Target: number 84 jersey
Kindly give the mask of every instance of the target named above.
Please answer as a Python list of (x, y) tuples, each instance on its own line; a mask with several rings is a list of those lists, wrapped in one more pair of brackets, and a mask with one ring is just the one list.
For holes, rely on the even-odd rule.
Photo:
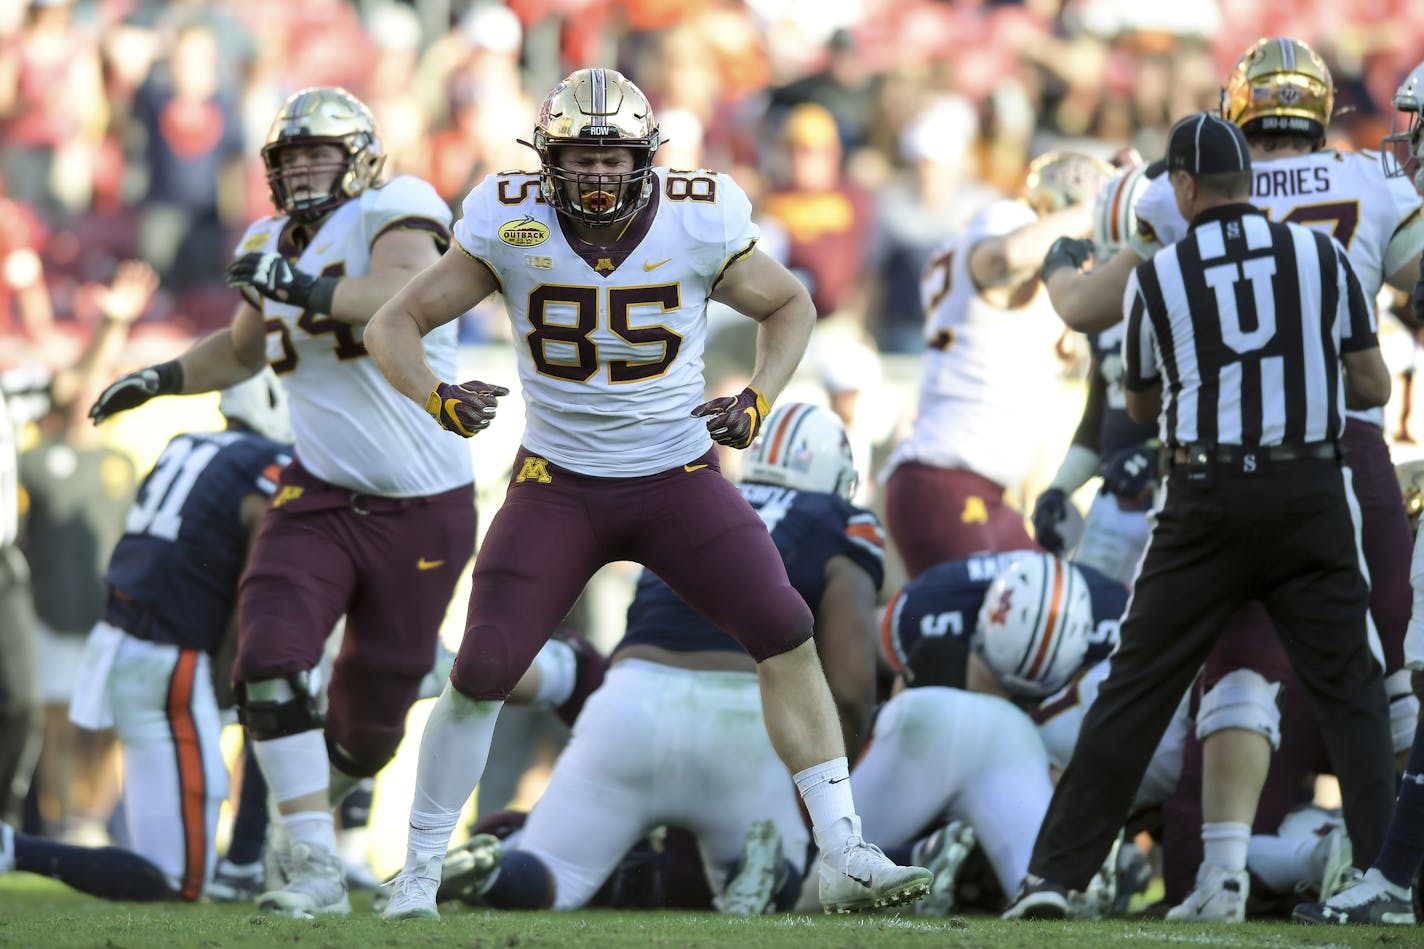
[(689, 414), (704, 398), (703, 364), (707, 299), (729, 263), (751, 252), (759, 235), (746, 195), (728, 176), (710, 172), (677, 172), (657, 167), (651, 200), (630, 222), (609, 227), (606, 247), (586, 245), (564, 229), (561, 217), (540, 197), (538, 175), (520, 172), (489, 176), (468, 195), (453, 232), (458, 246), (494, 272), (506, 300), (526, 408), (525, 447), (570, 470), (599, 477), (637, 477), (663, 471), (702, 455), (711, 445), (704, 423)]

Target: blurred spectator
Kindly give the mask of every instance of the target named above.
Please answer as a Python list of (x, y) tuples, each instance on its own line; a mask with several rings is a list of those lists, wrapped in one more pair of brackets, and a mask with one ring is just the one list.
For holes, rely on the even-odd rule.
[(841, 28), (831, 36), (828, 46), (828, 59), (824, 68), (772, 91), (770, 101), (771, 118), (776, 119), (779, 113), (805, 103), (815, 103), (824, 107), (832, 116), (844, 150), (851, 151), (866, 143), (867, 131), (875, 101), (876, 76), (859, 49), (851, 32)]
[(89, 202), (95, 152), (109, 118), (95, 39), (73, 22), (71, 0), (31, 0), (22, 29), (0, 41), (0, 164), (11, 193), (48, 211), (81, 209)]
[(373, 6), (368, 16), (367, 27), (377, 51), (370, 73), (365, 100), (375, 116), (387, 154), (384, 170), (387, 177), (405, 173), (427, 178), (430, 160), (425, 111), (415, 88), (416, 65), (421, 45), (421, 31), (418, 17), (409, 6), (388, 2)]
[(979, 209), (1001, 195), (977, 179), (973, 149), (978, 133), (978, 118), (970, 104), (960, 97), (945, 97), (912, 119), (902, 132), (899, 145), (900, 156), (909, 169), (885, 190), (877, 208), (878, 227), (870, 258), (876, 285), (869, 317), (883, 351), (915, 354), (923, 350), (923, 313), (919, 290), (920, 276), (936, 247), (957, 230)]
[(455, 96), (459, 94), (479, 95), (481, 102), (489, 102), (505, 96), (526, 103), (519, 66), (524, 31), (518, 18), (505, 6), (495, 3), (477, 3), (469, 8), (452, 31), (432, 42), (421, 58), (417, 72), (417, 82), (428, 117), (435, 127), (444, 127), (450, 119)]
[(235, 90), (223, 86), (219, 71), (218, 43), (211, 29), (201, 22), (191, 22), (176, 31), (168, 58), (157, 66), (134, 96), (134, 125), (144, 133), (143, 163), (149, 177), (139, 230), (140, 253), (160, 271), (166, 285), (179, 293), (197, 284), (217, 282), (229, 254), (229, 230), (241, 224), (244, 209), (240, 202), (244, 145)]
[(33, 344), (41, 346), (48, 342), (53, 318), (49, 295), (46, 289), (44, 269), (39, 253), (47, 235), (47, 229), (34, 210), (25, 203), (6, 196), (5, 179), (0, 175), (0, 338), (9, 338), (20, 332)]
[(782, 129), (781, 141), (787, 153), (787, 171), (784, 183), (773, 186), (764, 203), (764, 213), (784, 226), (789, 238), (787, 265), (805, 280), (820, 318), (845, 310), (859, 320), (864, 318), (863, 301), (855, 296), (862, 275), (868, 242), (874, 223), (874, 209), (869, 194), (844, 176), (841, 169), (842, 150), (834, 119), (826, 109), (814, 103), (802, 103), (791, 110)]

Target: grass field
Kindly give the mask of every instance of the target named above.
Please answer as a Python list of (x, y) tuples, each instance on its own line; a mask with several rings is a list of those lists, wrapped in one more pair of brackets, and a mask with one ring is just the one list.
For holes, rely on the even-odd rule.
[(895, 949), (899, 947), (1011, 947), (1015, 949), (1212, 946), (1297, 948), (1308, 947), (1424, 946), (1424, 928), (1316, 928), (1284, 923), (1250, 923), (1240, 926), (1200, 926), (1139, 919), (1089, 923), (1005, 922), (985, 916), (931, 920), (886, 915), (829, 917), (785, 916), (748, 920), (693, 913), (635, 913), (604, 911), (572, 913), (501, 913), (450, 910), (440, 921), (387, 924), (368, 912), (369, 896), (355, 896), (356, 911), (348, 917), (304, 921), (266, 917), (246, 908), (211, 905), (127, 905), (107, 903), (77, 895), (54, 882), (21, 873), (0, 877), (0, 947), (102, 947), (112, 949), (302, 946), (342, 949), (350, 947), (462, 947), (466, 949), (539, 949), (543, 947), (685, 949), (812, 947), (819, 949)]

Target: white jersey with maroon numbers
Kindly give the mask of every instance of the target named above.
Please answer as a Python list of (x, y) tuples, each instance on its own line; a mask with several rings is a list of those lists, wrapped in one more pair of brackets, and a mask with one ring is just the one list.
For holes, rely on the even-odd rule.
[(1055, 347), (1063, 327), (1041, 287), (1035, 287), (1032, 298), (1013, 308), (1001, 308), (986, 301), (975, 288), (968, 261), (973, 247), (985, 239), (1003, 236), (1035, 220), (1033, 212), (1020, 202), (998, 201), (976, 214), (964, 230), (941, 246), (924, 271), (921, 286), (926, 344), (917, 416), (910, 436), (895, 449), (889, 468), (908, 461), (972, 471), (1006, 488), (1016, 485), (1030, 472), (1046, 432), (1037, 431), (1048, 417), (1036, 408), (1051, 400), (1059, 370)]
[(623, 228), (610, 227), (607, 247), (588, 246), (565, 232), (560, 216), (540, 197), (538, 175), (520, 172), (489, 176), (467, 196), (453, 235), (465, 253), (489, 266), (500, 282), (511, 323), (526, 411), (524, 446), (558, 465), (594, 477), (636, 477), (663, 471), (701, 456), (712, 445), (704, 421), (689, 414), (704, 398), (703, 362), (707, 299), (727, 265), (752, 250), (759, 233), (746, 194), (727, 176), (711, 172), (674, 172), (658, 167), (649, 205)]
[[(1367, 299), (1374, 301), (1387, 278), (1424, 248), (1424, 222), (1420, 221), (1421, 198), (1408, 178), (1385, 178), (1376, 152), (1350, 153), (1327, 149), (1306, 154), (1252, 162), (1252, 203), (1261, 208), (1271, 220), (1297, 223), (1330, 233), (1344, 248)], [(1139, 238), (1165, 246), (1185, 236), (1189, 224), (1177, 208), (1168, 174), (1152, 179), (1138, 204)], [(1383, 407), (1366, 410), (1351, 410), (1346, 413), (1382, 426)]]
[[(468, 445), (447, 435), (426, 412), (387, 383), (362, 344), (364, 328), (249, 293), (249, 302), (260, 305), (265, 320), (268, 362), (286, 385), (298, 459), (315, 477), (354, 491), (392, 498), (433, 495), (473, 482), (473, 467)], [(426, 230), (443, 245), (449, 237), (450, 211), (429, 183), (403, 175), (332, 210), (308, 244), (298, 249), (290, 238), (295, 224), (283, 215), (254, 222), (242, 239), (236, 254), (269, 251), (285, 254), (299, 269), (318, 276), (362, 276), (369, 273), (371, 247), (381, 235), (396, 228)], [(453, 322), (431, 332), (422, 340), (432, 371), (447, 381), (456, 380), (457, 327)]]

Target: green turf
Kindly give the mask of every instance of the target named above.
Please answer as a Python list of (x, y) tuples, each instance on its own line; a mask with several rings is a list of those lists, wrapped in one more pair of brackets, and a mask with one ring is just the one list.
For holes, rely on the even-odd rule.
[(581, 949), (700, 949), (808, 947), (819, 949), (890, 949), (897, 947), (1014, 947), (1018, 949), (1087, 949), (1091, 947), (1213, 946), (1294, 948), (1307, 947), (1424, 946), (1424, 928), (1317, 928), (1284, 923), (1251, 923), (1240, 926), (1202, 926), (1136, 919), (1089, 923), (1009, 923), (982, 916), (933, 920), (883, 915), (830, 917), (786, 916), (747, 920), (692, 913), (626, 913), (606, 911), (571, 913), (504, 913), (447, 911), (439, 922), (385, 923), (368, 912), (369, 897), (356, 896), (357, 910), (350, 917), (309, 920), (278, 919), (257, 914), (250, 907), (112, 904), (74, 894), (56, 883), (22, 873), (0, 878), (0, 947), (102, 947), (106, 949), (314, 946), (324, 949), (375, 949), (379, 947), (462, 947), (466, 949), (540, 949), (547, 946)]

